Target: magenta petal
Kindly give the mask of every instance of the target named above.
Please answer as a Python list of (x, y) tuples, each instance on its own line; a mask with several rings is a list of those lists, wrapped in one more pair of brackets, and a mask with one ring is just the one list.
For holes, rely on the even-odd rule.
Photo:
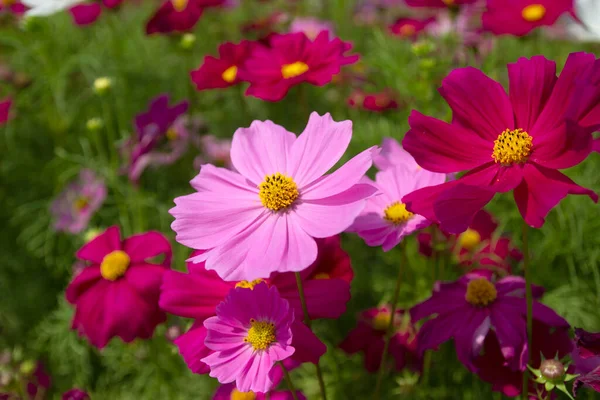
[[(313, 279), (304, 281), (303, 285), (303, 289), (308, 311), (311, 319), (324, 318), (338, 318), (346, 311), (346, 304), (350, 299), (350, 285), (342, 279)], [(298, 293), (298, 289), (294, 286), (285, 291), (280, 289), (281, 295), (288, 300), (298, 319), (303, 315), (303, 311)]]
[(559, 171), (532, 164), (525, 165), (524, 181), (514, 190), (514, 197), (520, 212), (526, 223), (535, 228), (539, 228), (544, 225), (546, 215), (565, 197), (569, 194), (587, 195), (595, 202), (599, 201), (597, 194), (590, 190), (577, 185), (570, 179)]
[(135, 292), (149, 304), (153, 305), (157, 303), (160, 295), (160, 290), (164, 274), (166, 271), (165, 267), (151, 264), (137, 264), (129, 267), (125, 274), (124, 278)]
[(103, 261), (104, 256), (115, 250), (121, 250), (120, 230), (117, 226), (110, 227), (104, 232), (83, 246), (76, 254), (77, 257), (82, 260), (89, 261), (99, 264)]
[[(412, 155), (420, 166), (429, 171), (444, 173), (449, 173), (472, 169), (491, 161), (491, 157), (493, 150), (493, 141), (481, 137), (471, 130), (454, 124), (449, 124), (443, 121), (424, 115), (414, 110), (409, 117), (409, 124), (411, 128), (406, 134), (402, 142), (403, 148)], [(502, 131), (496, 134), (495, 140)]]
[(213, 352), (204, 345), (207, 332), (205, 327), (200, 324), (196, 323), (190, 328), (190, 330), (179, 337), (174, 342), (179, 349), (180, 353), (191, 371), (198, 374), (206, 374), (210, 371), (210, 367), (200, 360)]
[(490, 190), (478, 187), (461, 184), (459, 179), (458, 184), (440, 194), (434, 204), (434, 211), (441, 228), (445, 232), (457, 234), (467, 230), (476, 213), (480, 210), (494, 197), (495, 193)]
[(396, 165), (403, 165), (412, 170), (420, 168), (414, 159), (407, 151), (402, 148), (398, 142), (394, 139), (387, 137), (383, 139), (380, 154), (374, 157), (374, 164), (380, 171)]
[(597, 392), (600, 392), (600, 366), (590, 372), (590, 373), (579, 376), (573, 383), (573, 392), (575, 396), (576, 396), (583, 385)]
[(292, 345), (296, 350), (292, 357), (299, 362), (306, 362), (317, 363), (322, 355), (327, 351), (326, 345), (321, 342), (309, 328), (297, 319), (291, 326), (292, 332)]
[(515, 111), (516, 119), (516, 127), (524, 130), (530, 132), (551, 94), (557, 80), (556, 73), (556, 63), (548, 60), (542, 56), (535, 56), (529, 60), (525, 58), (520, 58), (516, 63), (508, 64), (508, 68), (510, 87), (510, 99)]
[(455, 313), (457, 312), (441, 315), (431, 320), (425, 322), (419, 331), (418, 338), (418, 353), (423, 354), (425, 350), (438, 348), (437, 347), (441, 344), (447, 341), (463, 328), (463, 319), (464, 313)]
[(80, 4), (70, 8), (69, 11), (71, 14), (76, 25), (83, 26), (88, 25), (93, 23), (100, 17), (102, 10), (101, 4), (95, 3), (91, 3), (89, 4)]
[(123, 249), (129, 256), (132, 263), (143, 262), (151, 258), (164, 254), (165, 258), (161, 264), (165, 266), (170, 266), (172, 255), (171, 245), (165, 236), (159, 232), (155, 231), (152, 231), (141, 234), (133, 235), (123, 241)]
[(582, 127), (570, 121), (567, 121), (561, 125), (537, 140), (534, 139), (534, 150), (530, 157), (529, 161), (549, 168), (558, 169), (570, 168), (578, 164), (588, 157), (592, 147), (592, 133), (597, 129), (594, 127)]
[[(472, 67), (454, 69), (443, 81), (439, 91), (453, 110), (453, 122), (457, 123), (474, 132), (489, 143), (497, 139), (498, 135), (507, 129), (514, 129), (514, 119), (512, 105), (503, 87), (497, 82), (488, 77), (480, 71)], [(453, 138), (448, 144), (461, 147), (459, 143), (454, 143)], [(430, 169), (420, 163), (418, 159), (419, 164), (426, 169)]]
[(445, 191), (453, 187), (457, 184), (457, 181), (451, 181), (439, 185), (426, 187), (414, 191), (402, 197), (401, 201), (406, 204), (407, 209), (412, 212), (423, 216), (429, 220), (438, 222), (434, 209), (434, 205), (439, 195)]
[(67, 288), (65, 293), (67, 301), (68, 301), (72, 304), (76, 304), (78, 298), (99, 281), (103, 279), (101, 275), (100, 268), (97, 266), (90, 266), (85, 268), (77, 275), (76, 275)]

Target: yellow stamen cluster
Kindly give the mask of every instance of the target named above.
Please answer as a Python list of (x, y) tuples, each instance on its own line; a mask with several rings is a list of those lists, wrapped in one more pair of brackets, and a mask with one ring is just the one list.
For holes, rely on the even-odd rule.
[(386, 331), (388, 328), (391, 321), (391, 313), (387, 311), (379, 311), (373, 318), (371, 322), (372, 327), (376, 330), (381, 331)]
[(275, 325), (271, 322), (265, 321), (257, 321), (251, 318), (250, 323), (251, 326), (245, 339), (244, 337), (244, 342), (251, 344), (254, 350), (264, 350), (268, 348), (272, 343), (276, 341), (275, 329)]
[(406, 24), (401, 27), (400, 26), (399, 32), (401, 36), (408, 37), (413, 36), (416, 32), (416, 28), (411, 24)]
[(313, 279), (320, 280), (324, 280), (329, 279), (331, 278), (329, 274), (327, 273), (321, 272), (314, 275)]
[(173, 7), (177, 12), (181, 12), (186, 9), (186, 8), (188, 4), (188, 0), (171, 0)]
[(115, 250), (105, 256), (102, 261), (100, 267), (102, 277), (107, 280), (114, 281), (125, 275), (126, 272), (130, 264), (130, 259), (129, 255), (125, 252), (120, 250)]
[(291, 177), (278, 173), (266, 176), (264, 181), (259, 186), (259, 196), (261, 201), (264, 206), (274, 211), (286, 208), (292, 205), (299, 195), (298, 189), (296, 184)]
[(238, 282), (235, 286), (237, 288), (241, 288), (254, 289), (254, 287), (258, 284), (265, 281), (263, 280), (265, 279), (255, 279), (257, 280), (249, 281), (242, 281)]
[(494, 142), (494, 145), (492, 157), (496, 163), (501, 163), (502, 165), (509, 166), (516, 163), (521, 164), (526, 162), (532, 150), (532, 144), (533, 138), (526, 132), (521, 129), (512, 130), (508, 129), (502, 132)]
[(0, 6), (9, 7), (16, 3), (16, 0), (0, 0)]
[(309, 68), (307, 64), (303, 62), (298, 61), (290, 64), (285, 64), (281, 66), (281, 71), (283, 78), (287, 79), (296, 77), (306, 72)]
[(457, 241), (460, 248), (464, 248), (470, 251), (474, 250), (481, 242), (481, 235), (476, 230), (469, 228), (464, 232), (460, 234)]
[(465, 298), (467, 302), (474, 306), (481, 307), (485, 307), (494, 302), (497, 296), (497, 291), (493, 283), (485, 278), (476, 278), (478, 279), (473, 279), (468, 283)]
[(406, 209), (406, 204), (399, 202), (395, 202), (390, 205), (384, 210), (384, 219), (396, 225), (398, 225), (407, 222), (414, 214)]
[(256, 395), (255, 393), (251, 391), (247, 392), (241, 392), (234, 388), (231, 393), (230, 396), (230, 400), (254, 400), (256, 399)]
[(177, 130), (176, 130), (172, 127), (168, 129), (166, 133), (166, 138), (170, 141), (174, 140), (178, 138), (178, 135)]
[(222, 79), (228, 83), (230, 83), (234, 82), (237, 76), (238, 69), (237, 66), (233, 65), (226, 69), (221, 75)]
[(88, 197), (82, 196), (75, 200), (73, 207), (74, 207), (76, 211), (81, 211), (88, 207), (90, 202), (90, 200)]
[(546, 12), (546, 8), (541, 4), (532, 4), (525, 7), (522, 11), (522, 18), (528, 22), (536, 22), (540, 20), (545, 16)]

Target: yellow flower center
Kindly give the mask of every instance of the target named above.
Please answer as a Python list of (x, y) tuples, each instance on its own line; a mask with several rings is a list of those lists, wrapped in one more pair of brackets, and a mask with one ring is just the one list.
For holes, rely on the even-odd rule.
[(470, 251), (474, 249), (480, 244), (481, 240), (481, 235), (475, 230), (469, 228), (464, 232), (459, 235), (458, 240), (458, 245), (460, 248), (464, 248)]
[(73, 205), (76, 211), (81, 211), (88, 207), (90, 202), (90, 200), (88, 197), (82, 196), (75, 200), (74, 205)]
[(442, 2), (448, 6), (454, 5), (455, 1), (453, 0), (442, 0)]
[(237, 288), (241, 288), (254, 289), (254, 287), (258, 284), (265, 281), (263, 280), (265, 279), (255, 279), (257, 280), (250, 281), (246, 281), (244, 280), (239, 282), (234, 286)]
[(522, 16), (526, 21), (531, 22), (536, 22), (540, 20), (544, 17), (546, 13), (546, 9), (543, 5), (539, 4), (532, 4), (525, 7), (522, 11)]
[(521, 129), (511, 130), (507, 129), (503, 132), (502, 132), (494, 142), (494, 145), (492, 157), (496, 163), (501, 163), (502, 165), (509, 166), (515, 163), (521, 164), (526, 162), (532, 150), (532, 142), (533, 138), (526, 132)]
[(330, 275), (326, 273), (321, 272), (314, 275), (313, 279), (319, 280), (323, 280), (330, 279)]
[(118, 279), (124, 275), (128, 268), (130, 263), (130, 259), (129, 255), (125, 252), (120, 250), (115, 250), (105, 256), (102, 261), (100, 266), (101, 272), (102, 277), (107, 280), (114, 281)]
[(176, 130), (172, 127), (168, 129), (166, 133), (166, 138), (170, 141), (174, 140), (178, 138), (178, 134)]
[(0, 0), (0, 5), (7, 7), (9, 7), (16, 3), (16, 0)]
[(384, 219), (396, 225), (398, 225), (407, 222), (414, 214), (406, 209), (406, 204), (399, 202), (394, 202), (384, 210)]
[(259, 196), (261, 201), (264, 206), (274, 211), (289, 207), (298, 198), (299, 194), (296, 184), (291, 177), (278, 173), (266, 176), (264, 181), (259, 186)]
[(480, 307), (484, 307), (492, 303), (496, 299), (497, 295), (497, 291), (493, 283), (491, 283), (488, 279), (484, 278), (479, 278), (471, 280), (468, 284), (465, 298), (467, 302), (474, 306)]
[(272, 343), (276, 341), (275, 329), (275, 325), (271, 322), (265, 321), (257, 321), (251, 318), (250, 323), (251, 326), (245, 339), (244, 337), (244, 342), (251, 344), (254, 350), (264, 350), (268, 348)]
[(188, 0), (171, 0), (171, 2), (174, 8), (177, 12), (181, 12), (186, 9), (186, 8), (188, 4)]
[(230, 400), (254, 400), (256, 399), (256, 395), (255, 393), (251, 391), (247, 392), (241, 392), (234, 388), (231, 393), (230, 396)]
[(401, 36), (408, 36), (406, 37), (412, 36), (416, 33), (416, 29), (413, 25), (409, 24), (407, 24), (400, 27), (399, 32)]
[(309, 68), (307, 64), (303, 62), (298, 61), (291, 64), (285, 64), (281, 67), (281, 71), (283, 78), (287, 79), (296, 77), (306, 72)]
[(386, 311), (379, 311), (373, 318), (371, 322), (372, 327), (376, 330), (381, 331), (386, 331), (388, 328), (391, 321), (391, 316), (390, 312)]
[(233, 65), (226, 69), (221, 75), (222, 79), (228, 83), (230, 83), (234, 82), (237, 76), (237, 72), (238, 70), (237, 66)]

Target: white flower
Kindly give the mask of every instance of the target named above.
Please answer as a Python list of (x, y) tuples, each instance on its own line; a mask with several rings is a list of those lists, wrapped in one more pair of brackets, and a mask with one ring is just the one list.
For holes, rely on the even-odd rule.
[(580, 19), (581, 23), (572, 20), (567, 26), (567, 30), (574, 38), (584, 41), (600, 41), (600, 0), (575, 0), (575, 9), (577, 17)]
[(30, 8), (25, 15), (28, 16), (47, 16), (71, 7), (75, 5), (84, 1), (85, 0), (22, 0), (23, 4)]

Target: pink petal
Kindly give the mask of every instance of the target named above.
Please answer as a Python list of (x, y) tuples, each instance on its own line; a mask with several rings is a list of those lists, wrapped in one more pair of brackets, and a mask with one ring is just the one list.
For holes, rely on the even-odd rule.
[(297, 206), (295, 212), (289, 215), (293, 224), (297, 224), (304, 232), (313, 237), (320, 238), (324, 238), (341, 233), (349, 227), (364, 208), (365, 203), (361, 201), (348, 204), (326, 205), (305, 202)]
[(203, 164), (199, 173), (190, 183), (192, 187), (198, 191), (209, 191), (217, 193), (225, 193), (229, 196), (250, 201), (259, 199), (258, 196), (259, 191), (258, 187), (249, 181), (243, 176), (236, 172), (225, 168), (216, 167), (210, 164)]
[(135, 292), (150, 305), (156, 305), (159, 299), (161, 286), (164, 274), (166, 270), (164, 267), (151, 264), (136, 264), (129, 267), (125, 274), (124, 278)]
[(121, 248), (120, 232), (118, 226), (112, 226), (95, 238), (83, 246), (76, 254), (77, 258), (82, 260), (89, 261), (99, 264), (103, 261), (104, 256), (115, 250), (120, 250)]
[(310, 115), (308, 123), (305, 129), (292, 146), (290, 158), (288, 162), (288, 169), (298, 186), (302, 187), (316, 180), (329, 171), (339, 160), (346, 150), (352, 136), (352, 121), (335, 122), (329, 113), (321, 116), (314, 112)]
[(495, 193), (487, 189), (474, 186), (463, 185), (460, 181), (457, 185), (439, 195), (434, 205), (435, 214), (440, 223), (440, 228), (445, 232), (457, 234), (465, 231), (469, 226), (475, 214), (485, 206), (493, 197)]
[(549, 212), (553, 208), (565, 197), (569, 194), (587, 195), (595, 202), (599, 201), (597, 194), (590, 190), (577, 185), (570, 179), (559, 171), (532, 164), (527, 164), (525, 168), (524, 181), (514, 190), (514, 197), (520, 212), (526, 223), (533, 227), (538, 228), (542, 227)]
[(296, 139), (295, 135), (287, 131), (282, 127), (270, 121), (254, 121), (249, 128), (239, 128), (234, 134), (231, 149), (231, 159), (235, 169), (251, 181), (258, 186), (267, 176), (278, 172), (289, 176), (290, 172), (287, 167), (287, 158)]
[(210, 369), (205, 363), (200, 360), (213, 352), (204, 345), (207, 332), (206, 328), (200, 324), (196, 323), (190, 328), (190, 330), (177, 338), (174, 342), (187, 365), (192, 372), (199, 374), (205, 374), (209, 373)]
[(508, 68), (510, 87), (510, 99), (515, 111), (516, 119), (516, 127), (529, 132), (534, 125), (550, 96), (557, 80), (556, 73), (556, 63), (548, 60), (542, 56), (535, 56), (529, 60), (525, 58), (520, 58), (516, 63), (508, 64)]
[(306, 362), (317, 363), (322, 355), (327, 351), (326, 345), (321, 342), (308, 327), (297, 319), (291, 326), (293, 338), (292, 339), (292, 345), (295, 349), (293, 356), (294, 360), (301, 362)]
[(159, 232), (155, 231), (151, 231), (141, 234), (133, 235), (123, 241), (123, 249), (129, 256), (132, 263), (143, 262), (151, 258), (164, 254), (165, 258), (161, 264), (165, 266), (170, 266), (171, 262), (172, 254), (171, 246), (167, 238)]
[(592, 133), (597, 129), (594, 127), (582, 127), (570, 121), (567, 121), (552, 131), (547, 133), (538, 140), (534, 139), (533, 146), (533, 151), (528, 161), (530, 161), (548, 168), (557, 169), (561, 169), (573, 167), (583, 161), (590, 153), (592, 146)]
[(90, 266), (84, 268), (72, 281), (67, 288), (65, 293), (67, 301), (75, 305), (81, 295), (94, 285), (99, 282), (102, 278), (99, 266)]
[[(443, 81), (439, 91), (448, 103), (453, 112), (453, 121), (472, 131), (489, 143), (497, 139), (498, 135), (507, 129), (514, 129), (514, 121), (513, 110), (509, 99), (503, 87), (497, 82), (488, 77), (480, 71), (472, 67), (468, 67), (453, 70)], [(460, 143), (453, 143), (454, 139), (447, 140), (453, 145), (460, 146)], [(417, 157), (417, 163), (427, 169), (431, 169), (420, 163)]]
[(88, 25), (93, 23), (100, 17), (102, 10), (101, 4), (96, 3), (89, 4), (80, 4), (70, 8), (69, 11), (70, 12), (74, 22), (76, 25), (83, 26)]
[(244, 344), (233, 350), (223, 352), (214, 352), (205, 357), (200, 360), (210, 366), (210, 376), (218, 379), (219, 382), (224, 384), (227, 383), (234, 382), (247, 365), (252, 362), (253, 356), (252, 346)]
[[(424, 115), (414, 110), (409, 117), (409, 124), (411, 128), (406, 134), (402, 143), (404, 148), (412, 155), (420, 166), (429, 171), (445, 173), (457, 172), (474, 168), (492, 160), (493, 146), (493, 141), (481, 137), (473, 131), (454, 124), (452, 125), (437, 119)], [(503, 131), (499, 131), (494, 139)]]
[(394, 139), (387, 137), (383, 139), (380, 154), (374, 158), (374, 164), (378, 169), (383, 170), (396, 165), (403, 165), (412, 170), (420, 168), (414, 159), (407, 151), (402, 148), (398, 142)]

